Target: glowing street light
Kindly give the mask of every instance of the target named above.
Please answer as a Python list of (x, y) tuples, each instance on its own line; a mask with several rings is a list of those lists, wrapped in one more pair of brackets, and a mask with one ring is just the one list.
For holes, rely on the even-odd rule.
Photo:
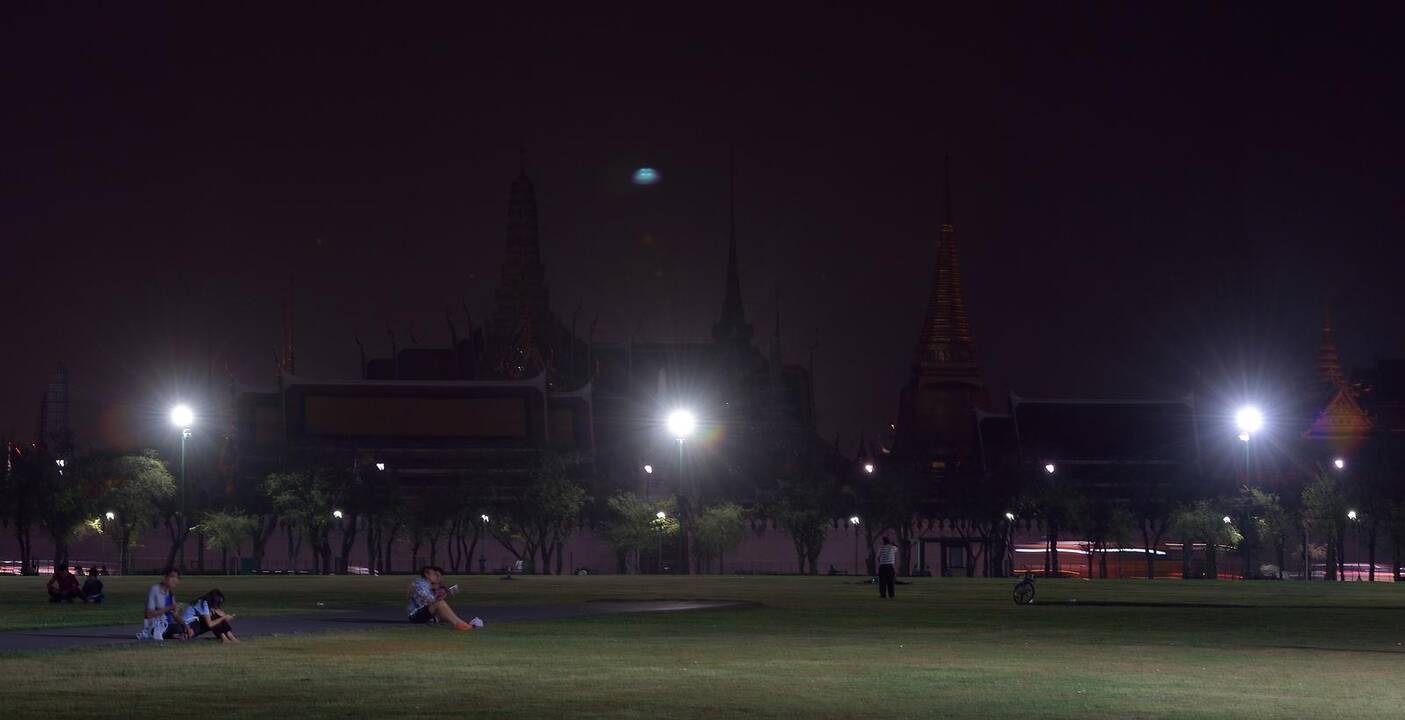
[(1356, 510), (1350, 510), (1347, 514), (1347, 518), (1352, 521), (1356, 521), (1358, 517)]
[(382, 462), (376, 462), (374, 465), (378, 471), (384, 471), (386, 467), (386, 463)]
[(1241, 434), (1241, 440), (1246, 436), (1251, 436), (1262, 428), (1264, 423), (1264, 418), (1262, 413), (1257, 407), (1251, 405), (1240, 408), (1235, 415), (1235, 423)]
[(1232, 519), (1230, 516), (1226, 515), (1222, 518), (1223, 523), (1227, 524), (1232, 524)]
[(1004, 515), (1008, 522), (1015, 522), (1016, 516), (1011, 512), (1006, 512)]
[(171, 409), (170, 414), (170, 420), (174, 426), (184, 429), (188, 429), (193, 426), (194, 420), (194, 415), (193, 411), (188, 405), (182, 404), (178, 404)]
[(686, 409), (678, 409), (670, 412), (666, 419), (666, 424), (668, 432), (681, 442), (692, 435), (696, 428), (696, 417), (692, 412)]
[(865, 462), (862, 467), (865, 473), (871, 475), (875, 472), (875, 466), (873, 462)]
[(656, 514), (656, 518), (660, 521), (664, 521), (667, 517), (665, 511), (658, 511)]
[(1055, 473), (1057, 467), (1052, 463), (1046, 463), (1043, 467), (1046, 473), (1051, 475)]
[(1346, 464), (1344, 458), (1338, 457), (1333, 460), (1333, 465), (1339, 470), (1344, 469)]
[(653, 466), (650, 464), (645, 464), (643, 467), (643, 471), (647, 474), (653, 474), (654, 470)]
[(489, 523), (490, 519), (488, 515), (486, 514), (482, 514), (481, 513), (480, 518), (483, 523)]
[(339, 509), (335, 509), (332, 513), (332, 516), (336, 519), (341, 520), (344, 516), (343, 511)]
[(849, 519), (850, 524), (856, 526), (860, 524), (860, 518), (857, 516), (851, 516)]
[(114, 512), (109, 511), (104, 514), (107, 521), (114, 521), (116, 516)]

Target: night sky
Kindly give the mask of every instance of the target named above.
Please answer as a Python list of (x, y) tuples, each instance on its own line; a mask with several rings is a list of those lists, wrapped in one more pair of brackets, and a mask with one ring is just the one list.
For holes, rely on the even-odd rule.
[[(765, 342), (779, 302), (785, 359), (803, 364), (814, 342), (820, 430), (846, 443), (892, 419), (926, 304), (942, 212), (942, 157), (951, 155), (955, 219), (972, 330), (993, 391), (1038, 396), (1169, 396), (1192, 390), (1194, 377), (1268, 393), (1310, 373), (1324, 304), (1330, 299), (1347, 365), (1405, 353), (1405, 293), (1401, 292), (1405, 125), (1399, 16), (1285, 15), (1269, 4), (1195, 10), (1044, 3), (975, 14), (697, 5), (689, 15), (664, 2), (627, 11), (582, 4), (569, 11), (496, 12), (493, 5), (229, 4), (9, 4), (0, 9), (0, 295), (7, 318), (0, 368), (0, 434), (30, 438), (49, 371), (60, 360), (72, 370), (73, 422), (81, 445), (135, 441), (145, 430), (122, 418), (154, 416), (177, 398), (200, 398), (208, 374), (269, 388), (282, 304), (293, 290), (300, 374), (356, 378), (358, 336), (372, 355), (389, 353), (388, 323), (404, 345), (446, 343), (445, 307), (467, 303), (477, 322), (486, 318), (503, 251), (508, 187), (524, 154), (540, 200), (543, 251), (555, 309), (608, 339), (705, 339), (720, 307), (726, 257), (728, 148), (735, 147), (737, 224), (746, 310)], [(663, 180), (646, 188), (629, 182), (638, 166), (656, 167)]]

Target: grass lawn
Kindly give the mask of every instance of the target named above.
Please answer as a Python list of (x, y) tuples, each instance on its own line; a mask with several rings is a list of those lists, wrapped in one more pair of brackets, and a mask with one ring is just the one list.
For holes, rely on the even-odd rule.
[[(0, 655), (0, 677), (11, 678), (0, 701), (0, 716), (25, 717), (51, 712), (54, 692), (83, 714), (354, 717), (405, 715), (520, 717), (753, 717), (1290, 718), (1405, 717), (1405, 585), (1040, 580), (1040, 603), (1018, 608), (1009, 599), (1013, 581), (920, 579), (899, 588), (899, 600), (879, 602), (872, 587), (849, 584), (848, 578), (602, 576), (518, 579), (462, 578), (461, 604), (557, 603), (594, 599), (739, 599), (758, 605), (735, 609), (502, 624), (471, 634), (411, 626), (310, 636), (256, 638), (234, 647), (205, 642)], [(399, 605), (407, 578), (220, 578), (235, 613), (311, 612), (317, 602)], [(0, 578), (0, 627), (131, 621), (149, 578), (112, 580), (112, 604), (102, 608), (48, 607), (38, 578)], [(190, 577), (179, 596), (187, 599), (211, 583)]]

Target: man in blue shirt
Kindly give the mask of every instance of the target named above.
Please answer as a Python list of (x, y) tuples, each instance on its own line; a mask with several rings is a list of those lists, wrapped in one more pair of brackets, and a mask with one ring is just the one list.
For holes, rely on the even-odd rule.
[(476, 617), (466, 623), (454, 613), (445, 599), (450, 592), (440, 586), (443, 574), (443, 569), (436, 566), (427, 565), (422, 568), (420, 575), (412, 581), (408, 590), (407, 616), (411, 623), (426, 623), (435, 621), (450, 625), (461, 631), (469, 631), (483, 626), (483, 621)]

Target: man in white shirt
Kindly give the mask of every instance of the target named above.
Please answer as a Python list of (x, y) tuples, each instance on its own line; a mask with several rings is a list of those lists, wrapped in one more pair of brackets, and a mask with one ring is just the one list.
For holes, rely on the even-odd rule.
[(149, 588), (143, 630), (137, 635), (138, 639), (164, 640), (170, 638), (185, 639), (189, 633), (189, 628), (181, 622), (177, 614), (183, 607), (174, 601), (173, 592), (180, 582), (180, 572), (172, 567), (163, 576), (161, 582)]
[(892, 544), (889, 538), (885, 536), (881, 540), (881, 545), (878, 551), (878, 575), (881, 598), (895, 598), (895, 566), (898, 548)]

